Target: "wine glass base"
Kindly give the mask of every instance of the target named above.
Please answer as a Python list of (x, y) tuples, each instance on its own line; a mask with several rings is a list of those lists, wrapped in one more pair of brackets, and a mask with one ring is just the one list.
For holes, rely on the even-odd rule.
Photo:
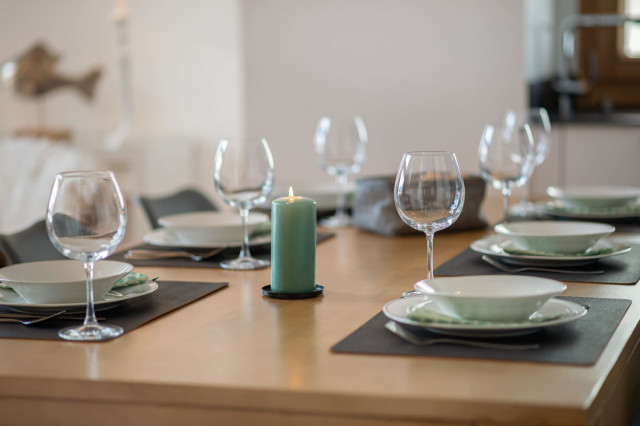
[(246, 257), (242, 258), (238, 258), (230, 261), (221, 262), (219, 266), (225, 269), (236, 270), (251, 270), (268, 268), (270, 266), (270, 262), (265, 260), (256, 259), (251, 257)]
[(326, 228), (344, 228), (349, 227), (353, 225), (353, 221), (350, 215), (342, 214), (344, 215), (336, 215), (319, 220), (319, 225)]
[(113, 339), (123, 334), (124, 330), (120, 326), (106, 325), (82, 325), (80, 326), (68, 327), (59, 331), (58, 336), (66, 340), (77, 341), (97, 341)]

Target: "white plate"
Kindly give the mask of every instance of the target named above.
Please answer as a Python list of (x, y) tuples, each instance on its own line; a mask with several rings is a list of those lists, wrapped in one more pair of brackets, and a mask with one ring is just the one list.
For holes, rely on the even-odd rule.
[[(146, 243), (157, 246), (165, 247), (188, 248), (205, 248), (234, 247), (241, 247), (241, 241), (213, 242), (206, 243), (185, 241), (177, 237), (166, 229), (160, 228), (151, 231), (144, 236), (143, 239)], [(262, 245), (270, 243), (271, 239), (270, 233), (269, 234), (250, 240), (250, 246)]]
[(582, 207), (597, 208), (617, 206), (628, 204), (633, 202), (640, 197), (640, 188), (628, 186), (598, 185), (572, 185), (561, 187), (551, 186), (547, 188), (547, 194), (554, 199), (562, 201), (568, 205), (576, 207)]
[[(56, 312), (64, 310), (68, 312), (84, 312), (87, 303), (53, 304), (33, 304), (26, 301), (13, 291), (9, 290), (0, 289), (0, 306), (7, 307), (17, 311), (30, 313), (35, 312), (39, 313), (44, 312)], [(158, 284), (152, 281), (147, 281), (146, 283), (115, 289), (122, 296), (118, 296), (108, 293), (100, 300), (94, 302), (96, 310), (102, 310), (114, 307), (125, 301), (147, 295), (157, 290)]]
[(612, 248), (612, 252), (604, 253), (588, 256), (552, 256), (530, 255), (520, 255), (507, 253), (501, 248), (510, 243), (510, 238), (503, 235), (492, 235), (475, 241), (470, 246), (471, 249), (479, 253), (499, 258), (505, 262), (519, 265), (538, 266), (577, 266), (587, 264), (600, 259), (625, 253), (631, 250), (630, 246), (624, 242), (607, 239), (603, 239), (594, 245), (593, 249), (597, 250), (600, 249)]
[(596, 208), (590, 208), (574, 207), (566, 205), (559, 201), (553, 201), (544, 204), (541, 209), (541, 213), (554, 217), (574, 219), (600, 220), (633, 219), (640, 219), (640, 203), (614, 207)]
[(549, 321), (526, 323), (486, 323), (473, 325), (444, 323), (440, 324), (420, 322), (408, 318), (407, 314), (416, 307), (424, 306), (429, 309), (438, 310), (437, 305), (425, 297), (414, 296), (406, 298), (393, 300), (384, 306), (383, 311), (388, 318), (410, 328), (414, 328), (448, 335), (466, 337), (508, 337), (532, 333), (542, 328), (562, 324), (573, 321), (585, 315), (588, 310), (583, 306), (569, 301), (558, 299), (550, 299), (537, 311), (535, 315), (558, 317)]

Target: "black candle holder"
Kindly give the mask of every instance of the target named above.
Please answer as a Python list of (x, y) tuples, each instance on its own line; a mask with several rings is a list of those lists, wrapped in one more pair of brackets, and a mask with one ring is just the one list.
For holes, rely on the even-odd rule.
[(271, 285), (267, 285), (262, 287), (262, 291), (263, 295), (271, 298), (278, 299), (296, 300), (313, 298), (321, 296), (323, 293), (324, 288), (322, 285), (316, 284), (315, 288), (312, 292), (296, 293), (290, 293), (276, 292), (271, 290)]

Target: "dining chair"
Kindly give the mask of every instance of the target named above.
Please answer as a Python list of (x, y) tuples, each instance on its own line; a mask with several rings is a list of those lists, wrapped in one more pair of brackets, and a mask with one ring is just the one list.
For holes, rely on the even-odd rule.
[(166, 196), (153, 198), (139, 195), (137, 199), (147, 217), (151, 226), (155, 229), (160, 227), (159, 222), (159, 218), (167, 215), (197, 211), (216, 211), (218, 209), (208, 197), (196, 189), (188, 188)]
[(53, 245), (50, 240), (47, 232), (45, 219), (36, 222), (24, 230), (12, 234), (0, 235), (0, 255), (3, 266), (19, 263), (36, 261), (66, 259)]

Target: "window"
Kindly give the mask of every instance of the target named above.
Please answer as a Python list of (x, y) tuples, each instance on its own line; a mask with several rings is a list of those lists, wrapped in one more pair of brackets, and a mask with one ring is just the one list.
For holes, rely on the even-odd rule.
[[(589, 88), (588, 93), (576, 100), (576, 110), (600, 109), (606, 105), (615, 109), (640, 108), (640, 23), (627, 22), (624, 26), (614, 27), (580, 28), (579, 32), (580, 42), (579, 77), (585, 81)], [(621, 14), (640, 17), (640, 0), (580, 0), (581, 14)]]
[[(640, 58), (640, 25), (632, 23), (627, 23), (624, 25), (623, 40), (623, 51), (626, 57), (631, 58)], [(624, 3), (624, 14), (631, 17), (640, 17), (640, 0), (626, 0)]]

